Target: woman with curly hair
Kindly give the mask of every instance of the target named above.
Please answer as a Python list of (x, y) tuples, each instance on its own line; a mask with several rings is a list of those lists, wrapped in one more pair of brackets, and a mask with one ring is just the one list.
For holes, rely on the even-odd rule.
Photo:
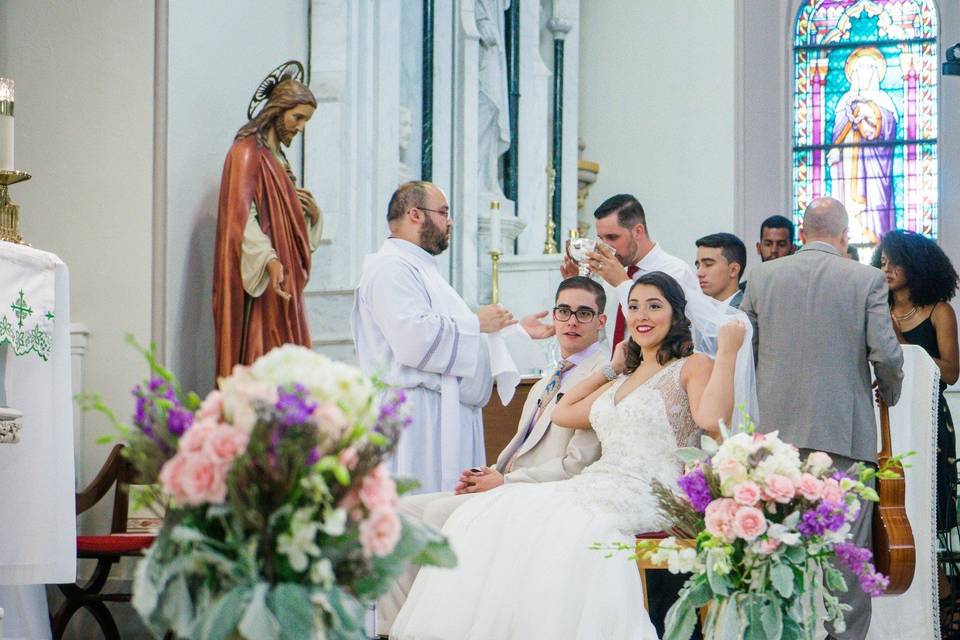
[(943, 392), (947, 386), (956, 382), (960, 371), (956, 315), (949, 303), (957, 291), (958, 275), (949, 259), (935, 242), (922, 235), (907, 231), (896, 230), (885, 234), (873, 257), (873, 265), (884, 271), (889, 289), (889, 302), (895, 330), (901, 343), (918, 345), (925, 349), (940, 369), (940, 388), (937, 445), (937, 532), (947, 531), (957, 526), (956, 488), (957, 484), (956, 441), (953, 423)]

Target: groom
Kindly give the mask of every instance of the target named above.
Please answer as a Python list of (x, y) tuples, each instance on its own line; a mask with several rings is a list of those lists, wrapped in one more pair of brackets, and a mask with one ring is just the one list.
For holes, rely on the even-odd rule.
[[(606, 301), (604, 290), (598, 283), (588, 278), (577, 276), (564, 280), (558, 287), (552, 317), (562, 360), (557, 367), (533, 386), (524, 405), (516, 435), (499, 456), (495, 465), (464, 470), (453, 492), (430, 493), (403, 497), (398, 508), (406, 517), (421, 520), (440, 530), (454, 510), (473, 495), (493, 489), (506, 483), (554, 481), (568, 479), (599, 458), (601, 451), (599, 442), (593, 430), (575, 430), (552, 425), (552, 414), (557, 401), (583, 378), (607, 364), (610, 358), (597, 340), (607, 320), (603, 312)], [(386, 636), (404, 602), (417, 574), (417, 567), (412, 566), (393, 583), (387, 593), (377, 603), (377, 632)]]

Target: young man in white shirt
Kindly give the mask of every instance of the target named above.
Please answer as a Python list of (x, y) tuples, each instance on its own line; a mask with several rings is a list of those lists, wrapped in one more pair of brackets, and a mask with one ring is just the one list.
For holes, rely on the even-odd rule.
[[(699, 291), (699, 284), (695, 275), (687, 263), (665, 252), (650, 236), (643, 207), (632, 194), (618, 194), (607, 199), (595, 211), (597, 237), (614, 250), (602, 247), (599, 251), (588, 254), (586, 263), (592, 273), (599, 275), (607, 284), (616, 289), (615, 301), (619, 301), (619, 309), (609, 311), (610, 315), (617, 314), (611, 346), (615, 347), (623, 339), (625, 323), (622, 310), (626, 308), (628, 295), (634, 279), (646, 273), (661, 271), (673, 277), (686, 290)], [(579, 273), (577, 265), (568, 255), (560, 268), (564, 277), (570, 277)]]
[(703, 293), (730, 306), (738, 308), (743, 296), (743, 291), (740, 286), (740, 280), (746, 265), (746, 251), (744, 243), (735, 235), (728, 233), (714, 233), (696, 240), (697, 254), (695, 265), (700, 287)]

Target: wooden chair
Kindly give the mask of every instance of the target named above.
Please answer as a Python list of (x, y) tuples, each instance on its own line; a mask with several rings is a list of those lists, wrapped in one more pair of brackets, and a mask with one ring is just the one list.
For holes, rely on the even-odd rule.
[[(649, 610), (647, 590), (646, 570), (666, 570), (667, 568), (664, 564), (655, 562), (647, 558), (643, 558), (639, 554), (636, 561), (640, 574), (644, 592), (644, 608)], [(641, 542), (651, 540), (662, 540), (672, 534), (662, 532), (649, 532), (636, 535), (638, 546)], [(696, 539), (677, 538), (677, 545), (682, 548), (688, 547), (692, 548), (696, 547)], [(705, 622), (706, 607), (702, 607), (699, 612), (701, 628)], [(640, 553), (639, 547), (637, 552)]]
[(123, 446), (118, 444), (111, 451), (105, 463), (89, 486), (76, 495), (76, 511), (78, 515), (92, 508), (115, 486), (112, 520), (109, 535), (77, 536), (77, 559), (96, 559), (96, 566), (91, 577), (83, 584), (57, 584), (66, 599), (52, 618), (53, 640), (60, 640), (74, 614), (81, 608), (86, 608), (96, 621), (107, 640), (120, 640), (119, 631), (105, 603), (110, 602), (130, 602), (131, 593), (100, 593), (106, 583), (113, 565), (119, 562), (121, 558), (138, 556), (153, 543), (155, 535), (131, 535), (126, 533), (129, 502), (128, 487), (135, 478), (134, 469), (122, 454)]

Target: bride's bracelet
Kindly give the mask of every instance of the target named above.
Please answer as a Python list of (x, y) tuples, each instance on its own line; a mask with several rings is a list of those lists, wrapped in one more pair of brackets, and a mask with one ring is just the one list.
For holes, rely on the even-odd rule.
[(608, 364), (602, 368), (600, 372), (608, 381), (612, 381), (618, 379), (619, 375), (613, 367), (612, 365)]

